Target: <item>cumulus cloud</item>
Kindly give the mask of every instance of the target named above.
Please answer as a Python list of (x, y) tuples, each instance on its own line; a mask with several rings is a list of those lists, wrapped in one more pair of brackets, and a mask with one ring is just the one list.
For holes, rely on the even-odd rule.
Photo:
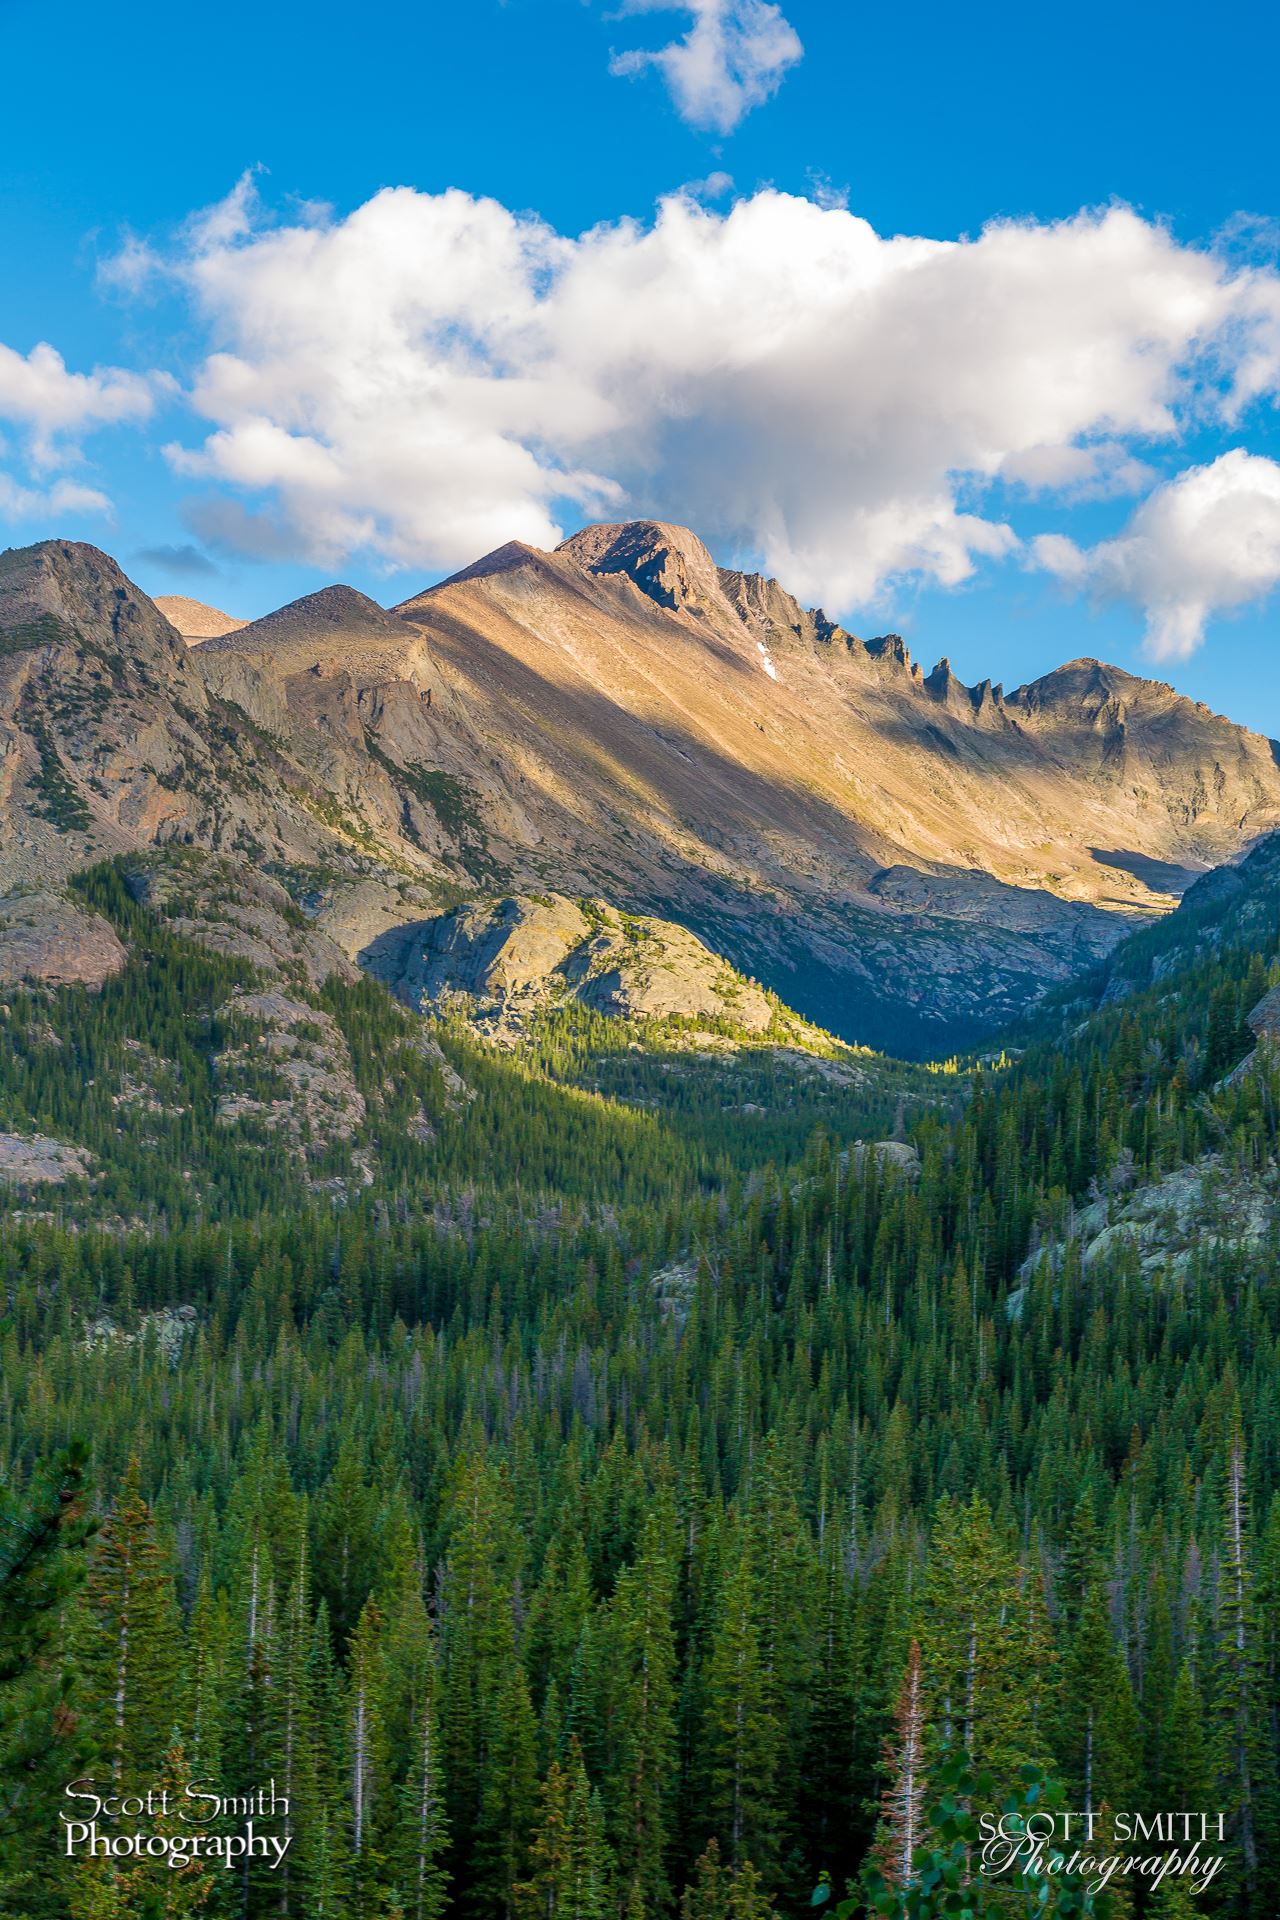
[(1202, 642), (1206, 622), (1214, 613), (1233, 610), (1261, 600), (1280, 582), (1280, 464), (1235, 448), (1206, 465), (1189, 469), (1153, 491), (1137, 508), (1124, 532), (1084, 550), (1062, 535), (1042, 535), (1033, 545), (1034, 560), (1075, 588), (1086, 590), (1100, 600), (1127, 602), (1141, 609), (1147, 621), (1147, 651), (1157, 660), (1187, 658)]
[(95, 427), (145, 419), (153, 409), (157, 379), (115, 368), (99, 368), (88, 374), (69, 372), (61, 355), (50, 344), (41, 342), (26, 357), (0, 343), (0, 418), (26, 434), (31, 462), (37, 468), (56, 467), (74, 456), (76, 439)]
[(1002, 463), (1001, 477), (1035, 495), (1053, 494), (1069, 502), (1112, 498), (1136, 494), (1159, 478), (1154, 469), (1119, 442), (1105, 440), (1091, 444), (1030, 447), (1013, 451)]
[(166, 269), (185, 283), (211, 340), (191, 397), (210, 425), (201, 443), (169, 449), (176, 469), (234, 494), (199, 507), (193, 530), (225, 548), (302, 555), (332, 565), (356, 550), (398, 567), (451, 568), (512, 537), (547, 546), (581, 519), (645, 511), (688, 521), (723, 549), (752, 551), (803, 595), (850, 612), (904, 573), (954, 585), (1018, 543), (993, 501), (1021, 488), (1071, 497), (1143, 488), (1149, 474), (1134, 449), (1174, 440), (1188, 420), (1231, 419), (1248, 399), (1275, 388), (1280, 367), (1280, 279), (1177, 243), (1166, 230), (1118, 207), (1052, 224), (1000, 223), (963, 242), (881, 236), (849, 210), (765, 190), (720, 212), (681, 194), (663, 201), (652, 223), (612, 222), (573, 239), (487, 199), (390, 189), (345, 217), (256, 226), (251, 194), (189, 225)]
[(785, 75), (801, 58), (804, 50), (794, 29), (771, 0), (623, 0), (622, 15), (677, 11), (693, 16), (687, 34), (657, 50), (629, 50), (615, 55), (610, 63), (613, 74), (635, 76), (652, 68), (660, 72), (680, 117), (699, 129), (728, 135), (749, 111), (775, 94)]
[(50, 480), (50, 475), (80, 460), (82, 437), (97, 428), (144, 421), (153, 411), (157, 391), (175, 386), (166, 376), (138, 374), (117, 368), (96, 368), (87, 374), (70, 371), (59, 352), (42, 341), (25, 356), (0, 342), (0, 421), (16, 431), (16, 448), (0, 440), (0, 452), (20, 464), (26, 477), (0, 471), (0, 514), (11, 520), (47, 518), (51, 516), (110, 512), (110, 501), (101, 490), (64, 477)]
[(24, 485), (6, 473), (0, 471), (0, 514), (14, 520), (44, 518), (60, 514), (110, 514), (111, 502), (101, 491), (64, 479), (57, 480), (50, 487), (32, 487)]

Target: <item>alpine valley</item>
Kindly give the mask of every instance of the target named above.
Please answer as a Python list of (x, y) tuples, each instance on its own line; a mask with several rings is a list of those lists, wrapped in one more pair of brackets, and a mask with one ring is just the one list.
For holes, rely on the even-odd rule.
[[(551, 553), (512, 543), (389, 610), (338, 584), (246, 624), (188, 598), (152, 602), (98, 549), (55, 540), (0, 555), (0, 1910), (15, 1920), (770, 1920), (834, 1898), (841, 1913), (1271, 1918), (1280, 1842), (1280, 747), (1158, 684), (1083, 658), (1010, 692), (915, 664), (898, 636), (857, 638), (772, 580), (720, 567), (689, 530), (653, 521), (583, 528)], [(978, 1810), (1086, 1809), (1115, 1867), (1105, 1896), (1071, 1870), (977, 1880)], [(231, 1803), (273, 1785), (284, 1853), (223, 1866), (169, 1810), (200, 1785)], [(158, 1794), (142, 1825), (177, 1862), (69, 1846), (63, 1788), (78, 1778), (106, 1797)], [(1223, 1819), (1213, 1873), (1151, 1875), (1121, 1842), (1124, 1822), (1171, 1808)]]

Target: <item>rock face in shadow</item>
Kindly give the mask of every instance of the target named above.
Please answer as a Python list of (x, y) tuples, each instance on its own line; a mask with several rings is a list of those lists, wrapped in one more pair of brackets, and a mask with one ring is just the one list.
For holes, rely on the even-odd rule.
[(633, 1020), (677, 1018), (722, 1022), (753, 1036), (768, 1029), (774, 1014), (766, 995), (684, 928), (646, 916), (624, 915), (600, 900), (575, 901), (553, 894), (513, 897), (466, 907), (380, 937), (361, 958), (407, 1004), (432, 1013), (458, 1008), (479, 1023), (518, 1028), (540, 1011), (573, 1002), (603, 1014)]

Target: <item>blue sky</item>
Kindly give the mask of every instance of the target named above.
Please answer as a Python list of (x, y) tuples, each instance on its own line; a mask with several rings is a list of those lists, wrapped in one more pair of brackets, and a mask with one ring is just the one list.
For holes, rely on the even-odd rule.
[[(1212, 23), (1180, 6), (878, 10), (787, 0), (776, 10), (721, 0), (721, 24), (782, 58), (740, 117), (704, 84), (713, 65), (635, 59), (686, 41), (696, 9), (539, 0), (371, 8), (222, 5), (214, 19), (145, 4), (109, 11), (0, 0), (6, 69), (28, 80), (5, 99), (0, 337), (0, 543), (66, 533), (106, 546), (149, 591), (186, 591), (249, 616), (338, 576), (394, 601), (502, 536), (640, 511), (689, 518), (723, 558), (761, 558), (860, 631), (903, 630), (926, 665), (945, 652), (963, 677), (1021, 681), (1083, 651), (1162, 677), (1259, 728), (1279, 735), (1279, 451), (1273, 362), (1280, 354), (1271, 91), (1280, 30), (1257, 6), (1222, 5)], [(22, 360), (46, 341), (71, 376), (107, 369), (93, 392)], [(904, 265), (894, 234), (970, 244)], [(653, 236), (658, 201), (698, 185)], [(367, 307), (383, 298), (401, 314), (389, 335)], [(1009, 245), (978, 238), (997, 221), (1020, 222)], [(505, 314), (500, 339), (482, 338), (485, 303)], [(1078, 218), (1120, 204), (1131, 217)]]

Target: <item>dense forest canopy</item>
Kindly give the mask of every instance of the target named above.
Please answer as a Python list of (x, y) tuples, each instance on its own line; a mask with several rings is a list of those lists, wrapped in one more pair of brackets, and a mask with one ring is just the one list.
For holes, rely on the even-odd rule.
[[(10, 994), (0, 1074), (0, 1126), (80, 1142), (94, 1171), (49, 1193), (12, 1189), (0, 1217), (2, 1522), (0, 1911), (33, 1919), (182, 1914), (421, 1920), (763, 1920), (875, 1869), (894, 1900), (912, 1850), (954, 1838), (936, 1804), (962, 1759), (995, 1804), (1043, 1774), (1113, 1835), (1117, 1816), (1171, 1807), (1226, 1814), (1225, 1863), (1202, 1896), (1171, 1879), (1152, 1900), (1134, 1874), (1112, 1888), (1114, 1913), (1271, 1915), (1280, 1847), (1280, 1305), (1272, 1216), (1280, 1069), (1245, 1017), (1278, 978), (1275, 903), (1161, 930), (1159, 955), (1000, 1064), (937, 1072), (869, 1060), (858, 1082), (799, 1075), (765, 1049), (689, 1052), (679, 1034), (556, 1015), (519, 1051), (485, 1048), (454, 1023), (426, 1029), (371, 982), (292, 987), (349, 1045), (365, 1118), (347, 1134), (286, 1144), (264, 1122), (276, 1069), (264, 1050), (238, 1120), (219, 1112), (218, 1067), (252, 968), (197, 947), (137, 905), (110, 866), (79, 883), (130, 944), (131, 964), (101, 989)], [(199, 1781), (245, 1796), (270, 1779), (291, 1802), (286, 1860), (173, 1872), (125, 1861), (69, 1865), (57, 1852), (63, 1785), (79, 1774), (124, 1791)], [(143, 1044), (150, 1100), (121, 1097)], [(1021, 1895), (993, 1887), (982, 1910), (1024, 1912)]]

